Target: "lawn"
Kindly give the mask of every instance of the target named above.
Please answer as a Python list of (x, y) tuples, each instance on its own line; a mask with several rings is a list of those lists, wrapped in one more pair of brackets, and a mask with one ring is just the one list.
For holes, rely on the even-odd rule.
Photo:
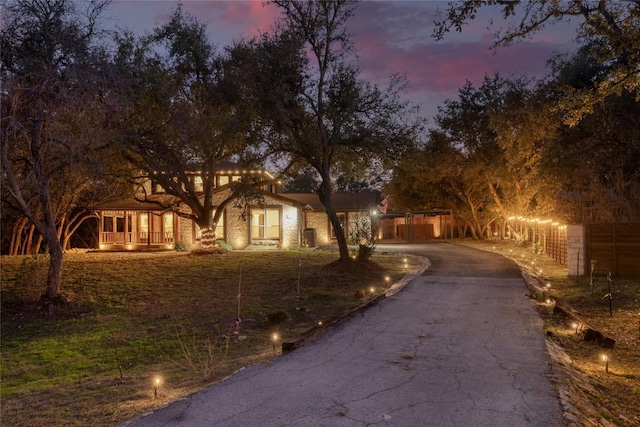
[[(43, 290), (47, 266), (46, 257), (1, 257), (2, 336), (0, 373), (1, 421), (3, 426), (114, 426), (135, 418), (181, 396), (200, 390), (219, 381), (244, 366), (267, 362), (280, 355), (281, 341), (292, 339), (324, 321), (362, 304), (369, 298), (381, 292), (420, 264), (420, 259), (409, 257), (407, 267), (398, 255), (375, 254), (375, 264), (345, 270), (334, 265), (338, 253), (322, 251), (281, 251), (233, 252), (201, 255), (174, 252), (152, 253), (74, 253), (65, 255), (62, 291), (69, 304), (52, 311), (36, 302)], [(240, 331), (234, 331), (239, 311)]]
[[(536, 305), (545, 324), (548, 340), (561, 349), (570, 359), (570, 374), (564, 378), (569, 381), (567, 398), (572, 400), (574, 414), (580, 421), (579, 425), (590, 426), (610, 425), (627, 426), (640, 426), (640, 279), (625, 277), (592, 277), (568, 277), (566, 268), (546, 256), (534, 253), (530, 248), (507, 241), (468, 242), (464, 244), (499, 253), (514, 260), (538, 283), (551, 287), (544, 292), (553, 302), (541, 301)], [(585, 342), (584, 337), (585, 328), (554, 308), (555, 300), (570, 307), (591, 327), (616, 341), (613, 349), (605, 349), (596, 342)], [(611, 289), (611, 311), (609, 304), (609, 289)], [(604, 362), (602, 356), (606, 354), (609, 362)]]

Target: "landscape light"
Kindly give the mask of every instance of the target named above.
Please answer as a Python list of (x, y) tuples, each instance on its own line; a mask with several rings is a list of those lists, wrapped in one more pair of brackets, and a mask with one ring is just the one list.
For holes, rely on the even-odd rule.
[(276, 350), (276, 346), (280, 338), (279, 334), (277, 333), (273, 333), (272, 335), (273, 347), (274, 351)]
[(574, 330), (575, 328), (575, 334), (578, 335), (578, 333), (579, 323), (577, 322), (573, 322), (571, 325)]
[(608, 367), (608, 354), (605, 353), (601, 355), (601, 358), (604, 363), (605, 361), (605, 370), (607, 373), (609, 372)]
[(154, 387), (154, 397), (157, 397), (157, 390), (161, 383), (161, 377), (159, 376), (155, 376), (153, 381)]
[(318, 321), (318, 325), (320, 328), (323, 324), (323, 323), (322, 320)]
[(375, 293), (375, 287), (370, 287), (370, 291), (371, 293)]

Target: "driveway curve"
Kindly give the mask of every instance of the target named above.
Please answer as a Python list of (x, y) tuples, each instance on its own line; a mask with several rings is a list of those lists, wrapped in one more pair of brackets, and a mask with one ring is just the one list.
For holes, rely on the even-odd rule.
[(499, 255), (448, 243), (417, 245), (379, 245), (377, 251), (410, 253), (427, 257), (431, 264), (429, 269), (406, 285), (403, 290), (339, 324), (318, 339), (266, 365), (258, 365), (241, 370), (220, 384), (177, 401), (128, 425), (135, 426), (394, 426), (562, 426), (562, 414), (556, 389), (550, 379), (550, 363), (546, 350), (541, 322), (527, 293), (526, 285), (516, 264)]

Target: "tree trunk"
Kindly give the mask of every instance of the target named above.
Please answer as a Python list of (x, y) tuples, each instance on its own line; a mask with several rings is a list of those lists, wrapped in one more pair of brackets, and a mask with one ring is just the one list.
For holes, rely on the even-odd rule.
[(325, 208), (327, 215), (334, 230), (340, 254), (340, 260), (345, 261), (350, 260), (348, 246), (346, 238), (338, 217), (332, 202), (332, 191), (329, 183), (325, 179), (319, 187), (318, 195), (321, 202)]
[(34, 255), (33, 248), (33, 235), (35, 230), (35, 226), (33, 224), (31, 225), (30, 225), (28, 234), (25, 243), (26, 248), (25, 250), (25, 254), (29, 254)]
[(52, 300), (58, 297), (60, 291), (62, 271), (63, 255), (62, 247), (58, 238), (51, 235), (47, 241), (49, 248), (50, 261), (47, 279), (47, 288), (46, 295), (49, 300)]
[(22, 233), (28, 221), (28, 218), (22, 218), (15, 223), (12, 230), (12, 234), (10, 246), (9, 251), (9, 255), (18, 255), (21, 247), (22, 241)]
[(215, 246), (216, 237), (215, 232), (215, 228), (209, 227), (205, 227), (201, 229), (201, 248), (206, 249), (214, 248)]

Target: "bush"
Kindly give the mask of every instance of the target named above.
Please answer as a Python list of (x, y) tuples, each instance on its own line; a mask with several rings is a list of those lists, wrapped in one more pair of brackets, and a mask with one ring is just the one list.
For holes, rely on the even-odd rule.
[(222, 240), (219, 240), (216, 242), (218, 246), (228, 251), (232, 251), (233, 249), (233, 247), (229, 244), (226, 242)]
[(15, 279), (15, 297), (22, 302), (34, 302), (38, 300), (46, 287), (46, 283), (48, 268), (48, 257), (43, 255), (35, 255), (24, 258), (20, 266), (17, 271)]
[(183, 242), (179, 241), (174, 244), (174, 248), (176, 252), (183, 252), (188, 251), (188, 248)]

